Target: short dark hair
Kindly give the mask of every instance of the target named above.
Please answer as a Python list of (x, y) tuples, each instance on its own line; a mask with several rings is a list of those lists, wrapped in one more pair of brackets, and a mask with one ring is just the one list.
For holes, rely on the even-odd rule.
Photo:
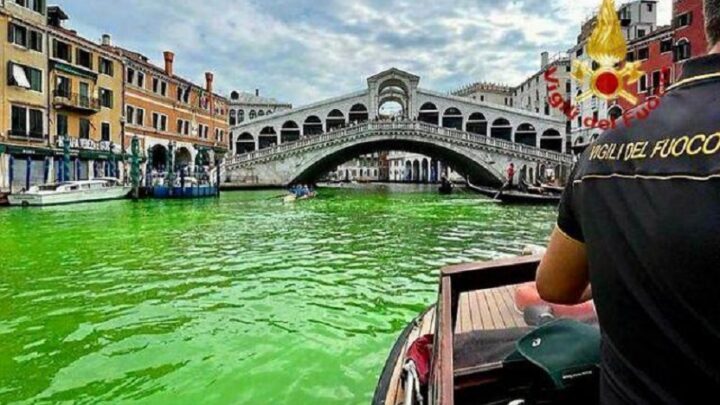
[(720, 42), (720, 0), (704, 0), (704, 10), (706, 25), (706, 32), (709, 44), (711, 47)]

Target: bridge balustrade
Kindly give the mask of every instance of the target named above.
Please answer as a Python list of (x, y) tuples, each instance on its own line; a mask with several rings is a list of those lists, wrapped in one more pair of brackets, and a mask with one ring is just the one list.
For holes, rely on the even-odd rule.
[(336, 141), (343, 138), (357, 135), (370, 131), (388, 131), (397, 130), (414, 131), (421, 135), (425, 133), (430, 133), (448, 137), (455, 140), (459, 139), (469, 141), (490, 147), (525, 155), (569, 164), (573, 161), (569, 155), (504, 140), (435, 125), (419, 121), (395, 121), (391, 122), (368, 122), (349, 127), (337, 129), (323, 134), (304, 137), (299, 140), (235, 156), (227, 160), (226, 165), (232, 165), (247, 162), (288, 151), (300, 149), (309, 145), (330, 141)]

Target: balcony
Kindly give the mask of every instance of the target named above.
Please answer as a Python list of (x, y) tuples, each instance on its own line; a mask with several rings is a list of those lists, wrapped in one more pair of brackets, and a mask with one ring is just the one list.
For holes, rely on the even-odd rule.
[(56, 89), (53, 92), (53, 106), (57, 109), (65, 109), (88, 114), (93, 114), (99, 112), (101, 108), (99, 99), (87, 96)]

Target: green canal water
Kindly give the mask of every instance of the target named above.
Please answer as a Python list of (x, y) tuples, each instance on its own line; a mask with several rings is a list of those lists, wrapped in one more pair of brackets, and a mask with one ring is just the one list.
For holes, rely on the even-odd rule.
[(220, 199), (197, 201), (125, 201), (32, 209), (0, 209), (0, 403), (71, 402), (257, 404), (369, 404), (382, 365), (399, 331), (435, 298), (438, 269), (443, 265), (517, 254), (527, 243), (544, 244), (554, 223), (555, 211), (552, 207), (503, 207), (473, 195), (439, 196), (430, 189), (401, 188), (360, 190), (323, 190), (317, 199), (286, 206), (273, 198), (279, 191), (224, 193)]

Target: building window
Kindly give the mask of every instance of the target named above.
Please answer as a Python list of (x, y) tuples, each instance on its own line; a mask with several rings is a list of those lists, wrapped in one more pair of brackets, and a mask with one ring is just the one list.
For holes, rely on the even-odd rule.
[(209, 127), (210, 126), (206, 126), (204, 132), (204, 139), (208, 139)]
[(11, 135), (27, 137), (43, 140), (43, 111), (38, 109), (34, 109), (21, 106), (13, 106), (11, 108)]
[(104, 74), (109, 76), (113, 76), (114, 74), (114, 66), (113, 61), (102, 57), (99, 57), (99, 73)]
[(45, 14), (45, 0), (14, 0), (15, 4), (29, 9), (41, 14)]
[(41, 52), (43, 51), (43, 34), (39, 32), (30, 30), (30, 41), (29, 48), (36, 51)]
[(676, 62), (685, 60), (691, 58), (691, 46), (690, 42), (686, 39), (681, 39), (676, 45), (674, 54), (674, 58)]
[(62, 60), (69, 63), (72, 63), (71, 48), (69, 44), (53, 39), (53, 56), (58, 59)]
[(638, 29), (637, 32), (637, 37), (640, 38), (644, 37), (646, 34), (646, 30), (642, 29)]
[(154, 78), (152, 79), (153, 91), (155, 93), (159, 93), (159, 88), (160, 80), (156, 78)]
[(135, 82), (135, 70), (131, 68), (128, 68), (126, 77), (127, 75), (126, 81), (131, 84)]
[(579, 48), (576, 52), (576, 57), (579, 57), (583, 55), (583, 48)]
[(660, 46), (660, 53), (664, 53), (672, 51), (672, 38), (668, 38), (661, 41)]
[(63, 76), (56, 76), (56, 85), (55, 92), (54, 96), (68, 98), (71, 96), (71, 79)]
[(183, 128), (183, 121), (182, 119), (178, 119), (177, 122), (177, 132), (178, 134), (182, 134)]
[(144, 109), (138, 108), (136, 110), (136, 125), (140, 126), (144, 126)]
[(646, 3), (648, 12), (653, 12), (653, 3)]
[(641, 76), (639, 81), (638, 82), (638, 92), (646, 92), (647, 90), (647, 77), (648, 76), (644, 75), (642, 76)]
[(184, 124), (184, 132), (183, 130), (184, 135), (189, 135), (190, 131), (189, 132), (190, 123), (189, 121), (185, 121)]
[(100, 89), (99, 93), (100, 97), (100, 102), (102, 107), (111, 108), (112, 110), (114, 103), (113, 91), (107, 89), (101, 88)]
[(645, 60), (649, 58), (649, 48), (647, 47), (642, 48), (638, 49), (638, 60)]
[(89, 139), (90, 137), (90, 122), (89, 120), (84, 118), (80, 118), (79, 121), (79, 138), (82, 139)]
[(141, 72), (137, 72), (137, 86), (143, 88), (144, 88), (145, 78), (145, 77), (144, 73)]
[(688, 12), (688, 13), (683, 14), (676, 17), (675, 22), (675, 28), (679, 28), (687, 26), (691, 24), (692, 20), (692, 12)]
[(61, 114), (57, 114), (56, 118), (57, 122), (56, 127), (56, 134), (59, 136), (64, 136), (68, 134), (68, 117), (65, 115)]
[(27, 28), (11, 23), (8, 26), (8, 41), (17, 45), (27, 48), (28, 46), (28, 32)]
[(135, 122), (134, 118), (135, 114), (135, 111), (134, 107), (130, 106), (127, 106), (126, 109), (126, 122), (132, 124), (136, 123)]
[(92, 56), (90, 52), (80, 48), (76, 48), (76, 64), (91, 70), (93, 69), (93, 65)]
[(101, 126), (101, 140), (104, 141), (110, 141), (111, 135), (111, 128), (109, 123), (102, 123)]
[(167, 116), (157, 113), (153, 113), (153, 128), (159, 131), (167, 131)]
[(8, 65), (8, 85), (15, 86), (39, 92), (42, 92), (42, 72), (38, 69), (9, 62)]
[(659, 91), (661, 82), (661, 72), (659, 71), (656, 71), (652, 72), (652, 84), (651, 93), (655, 94), (655, 93)]

